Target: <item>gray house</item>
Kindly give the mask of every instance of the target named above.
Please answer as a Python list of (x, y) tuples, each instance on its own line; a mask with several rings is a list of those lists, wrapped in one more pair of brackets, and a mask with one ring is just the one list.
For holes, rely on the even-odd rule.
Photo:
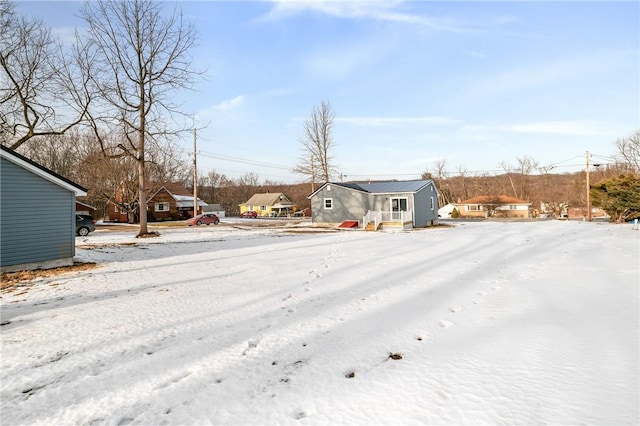
[(75, 249), (76, 196), (86, 196), (86, 189), (34, 162), (4, 146), (0, 147), (0, 271), (5, 272), (29, 269), (47, 268), (72, 265)]
[(336, 226), (345, 223), (371, 230), (390, 228), (399, 228), (404, 229), (436, 225), (438, 218), (438, 201), (437, 190), (432, 180), (413, 180), (409, 181), (383, 181), (362, 183), (352, 182), (329, 182), (324, 184), (308, 197), (311, 203), (312, 217), (312, 224), (320, 226)]

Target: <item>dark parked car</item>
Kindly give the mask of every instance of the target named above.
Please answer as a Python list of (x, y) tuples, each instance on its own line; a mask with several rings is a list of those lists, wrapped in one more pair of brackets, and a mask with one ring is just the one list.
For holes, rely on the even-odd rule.
[(88, 215), (76, 214), (76, 235), (81, 236), (86, 236), (91, 232), (95, 231), (95, 221), (92, 216)]
[(220, 221), (218, 216), (212, 213), (204, 213), (206, 214), (201, 214), (187, 220), (187, 223), (189, 226), (196, 225), (198, 226), (204, 224), (208, 225), (212, 223), (215, 225), (219, 224)]
[(240, 214), (241, 219), (242, 218), (257, 218), (257, 212), (253, 211), (246, 211)]

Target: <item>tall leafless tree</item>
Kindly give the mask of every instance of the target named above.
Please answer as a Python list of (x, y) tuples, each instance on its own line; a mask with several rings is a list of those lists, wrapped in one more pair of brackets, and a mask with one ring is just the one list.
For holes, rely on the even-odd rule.
[(526, 200), (531, 196), (531, 187), (530, 176), (532, 172), (538, 168), (538, 162), (526, 155), (521, 158), (517, 158), (518, 165), (513, 167), (503, 161), (500, 165), (506, 173), (511, 185), (513, 192), (515, 198)]
[(190, 88), (197, 73), (191, 67), (190, 49), (194, 46), (196, 37), (194, 28), (183, 21), (182, 13), (175, 9), (167, 14), (163, 13), (162, 3), (148, 0), (112, 1), (86, 2), (80, 13), (88, 25), (88, 31), (78, 50), (84, 60), (85, 73), (90, 79), (88, 90), (95, 100), (88, 112), (88, 119), (104, 154), (113, 157), (130, 157), (136, 160), (137, 168), (139, 219), (140, 226), (138, 236), (148, 235), (147, 220), (147, 178), (145, 173), (146, 153), (148, 144), (159, 144), (177, 133), (166, 128), (167, 114), (179, 113), (178, 107), (171, 102), (171, 94), (178, 89)]
[(632, 134), (626, 137), (617, 139), (616, 142), (616, 146), (621, 156), (628, 165), (632, 168), (635, 173), (640, 173), (640, 128)]
[(89, 101), (80, 88), (85, 82), (71, 58), (56, 39), (52, 36), (51, 31), (41, 20), (32, 20), (18, 15), (14, 4), (6, 0), (0, 0), (0, 143), (15, 149), (34, 137), (58, 135), (63, 134), (83, 120)]
[(336, 172), (331, 153), (332, 148), (335, 146), (332, 133), (333, 124), (335, 117), (335, 113), (328, 101), (322, 100), (319, 106), (314, 106), (309, 117), (304, 121), (303, 130), (303, 134), (300, 139), (303, 152), (299, 162), (293, 170), (296, 173), (308, 177), (313, 186), (317, 182), (328, 182)]

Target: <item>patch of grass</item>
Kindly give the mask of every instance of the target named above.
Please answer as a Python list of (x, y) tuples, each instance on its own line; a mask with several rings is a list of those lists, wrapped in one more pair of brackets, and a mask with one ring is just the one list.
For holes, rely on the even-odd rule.
[(70, 266), (60, 267), (48, 269), (29, 270), (23, 271), (1, 273), (0, 290), (2, 292), (12, 292), (20, 289), (24, 290), (25, 284), (36, 279), (57, 276), (68, 273), (87, 270), (95, 268), (99, 265), (95, 263), (78, 262)]

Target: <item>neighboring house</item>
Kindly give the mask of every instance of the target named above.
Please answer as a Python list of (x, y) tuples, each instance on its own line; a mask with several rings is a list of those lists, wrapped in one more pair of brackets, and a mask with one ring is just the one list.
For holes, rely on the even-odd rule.
[(461, 218), (486, 218), (490, 217), (503, 218), (528, 218), (532, 216), (530, 210), (532, 203), (509, 196), (500, 195), (498, 196), (479, 196), (456, 203), (457, 208)]
[(94, 219), (96, 218), (97, 208), (81, 202), (76, 200), (75, 207), (76, 205), (75, 210), (76, 214), (80, 214), (89, 215), (93, 217)]
[(423, 227), (437, 224), (438, 216), (438, 194), (434, 182), (430, 180), (413, 180), (411, 181), (384, 181), (363, 183), (351, 182), (333, 182), (325, 183), (308, 197), (311, 203), (312, 223), (317, 226), (336, 226), (345, 222), (356, 223), (360, 226), (375, 230), (399, 226), (403, 228)]
[(438, 216), (442, 218), (451, 218), (452, 216), (453, 210), (455, 209), (455, 205), (451, 203), (449, 203), (444, 206), (438, 209)]
[(226, 217), (226, 212), (224, 208), (219, 204), (209, 204), (206, 206), (202, 207), (202, 212), (205, 213), (213, 213), (217, 215), (220, 218)]
[(197, 210), (194, 214), (194, 200), (193, 193), (191, 193), (182, 185), (174, 183), (165, 183), (148, 198), (148, 216), (149, 220), (166, 220), (187, 219), (203, 212), (202, 208), (208, 205), (198, 197), (197, 199)]
[[(571, 207), (567, 209), (567, 218), (571, 220), (586, 220), (587, 212), (586, 207)], [(593, 207), (591, 211), (591, 217), (593, 221), (595, 219), (600, 220), (610, 220), (610, 216), (603, 210), (597, 207)]]
[(255, 211), (260, 216), (287, 216), (291, 215), (296, 211), (296, 207), (286, 195), (282, 193), (262, 193), (260, 194), (255, 194), (246, 202), (239, 205), (240, 212), (241, 214), (247, 211)]
[(73, 265), (75, 249), (76, 196), (87, 196), (87, 189), (18, 154), (5, 146), (1, 146), (0, 155), (0, 271), (5, 272), (32, 269), (41, 269)]
[[(147, 217), (149, 221), (174, 220), (186, 219), (202, 212), (202, 209), (208, 205), (198, 197), (197, 201), (198, 210), (194, 215), (194, 209), (193, 194), (188, 191), (183, 185), (175, 183), (162, 183), (160, 184), (150, 184), (149, 187), (152, 188), (147, 195)], [(110, 221), (122, 222), (138, 222), (137, 212), (130, 208), (131, 204), (137, 204), (137, 196), (132, 200), (126, 200), (128, 193), (135, 193), (135, 191), (127, 191), (123, 184), (109, 202), (108, 211), (108, 216)]]

